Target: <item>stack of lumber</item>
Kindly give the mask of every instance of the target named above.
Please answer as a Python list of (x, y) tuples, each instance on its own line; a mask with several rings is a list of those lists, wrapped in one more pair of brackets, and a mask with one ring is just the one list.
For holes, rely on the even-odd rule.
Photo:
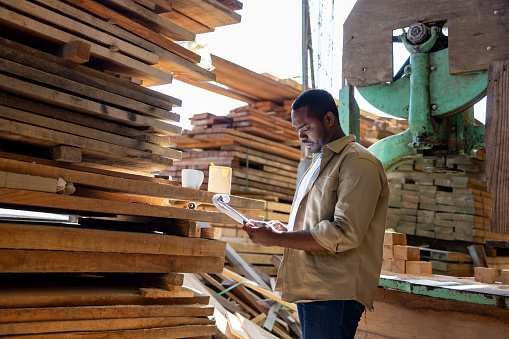
[(156, 279), (139, 280), (144, 275), (121, 275), (61, 274), (43, 275), (25, 274), (23, 275), (3, 275), (1, 280), (0, 299), (0, 333), (1, 337), (32, 338), (71, 338), (94, 337), (123, 338), (182, 338), (202, 336), (209, 338), (219, 331), (210, 318), (215, 310), (208, 304), (209, 297), (183, 287), (183, 274), (159, 274)]
[[(285, 145), (277, 136), (277, 141), (258, 136), (253, 131), (256, 127), (233, 127), (236, 117), (216, 117), (209, 113), (197, 115), (193, 118), (193, 122), (198, 127), (180, 137), (171, 140), (175, 148), (186, 151), (182, 155), (182, 159), (172, 167), (162, 173), (171, 175), (173, 180), (180, 181), (180, 174), (182, 169), (190, 168), (204, 171), (205, 179), (202, 188), (207, 189), (208, 168), (211, 164), (233, 168), (231, 190), (233, 194), (246, 196), (263, 197), (270, 196), (288, 202), (292, 201), (296, 185), (297, 171), (300, 158), (300, 149)], [(272, 124), (273, 128), (286, 133), (280, 126), (290, 122), (280, 119), (260, 115), (260, 119), (268, 124)], [(277, 127), (273, 125), (275, 119), (280, 122)], [(238, 130), (245, 128), (249, 130), (245, 132)], [(247, 115), (247, 121), (251, 121), (251, 117)], [(213, 126), (217, 122), (220, 126)]]
[(380, 117), (363, 110), (360, 110), (360, 142), (363, 146), (368, 147), (377, 142), (387, 137), (404, 132), (408, 127), (408, 120), (402, 119), (397, 119), (385, 117)]
[(433, 274), (462, 277), (472, 277), (474, 274), (474, 267), (470, 255), (465, 253), (426, 248), (420, 247), (420, 256), (421, 260), (432, 262), (432, 270)]
[[(487, 192), (486, 182), (482, 180), (482, 176), (476, 175), (477, 179), (473, 177), (420, 173), (416, 171), (403, 171), (399, 170), (389, 174), (391, 191), (387, 222), (387, 227), (406, 234), (452, 241), (463, 241), (483, 243), (487, 240), (509, 240), (509, 236), (489, 232), (491, 209), (491, 194)], [(414, 168), (423, 166), (424, 161), (414, 163)], [(465, 165), (474, 166), (473, 162)]]
[(383, 252), (382, 267), (382, 271), (389, 271), (399, 274), (428, 275), (432, 274), (432, 265), (430, 262), (420, 261), (420, 247), (407, 246), (407, 242), (406, 235), (402, 233), (392, 232), (386, 232), (384, 238)]

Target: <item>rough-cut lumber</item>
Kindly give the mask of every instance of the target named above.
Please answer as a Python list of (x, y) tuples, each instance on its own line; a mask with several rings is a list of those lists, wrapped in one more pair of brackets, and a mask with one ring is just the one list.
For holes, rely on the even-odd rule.
[(0, 335), (4, 336), (30, 334), (42, 334), (47, 333), (53, 335), (57, 333), (83, 331), (87, 332), (96, 331), (112, 331), (121, 330), (148, 329), (162, 327), (169, 327), (187, 325), (208, 325), (213, 324), (213, 321), (206, 318), (188, 317), (158, 317), (156, 318), (139, 318), (84, 320), (60, 321), (30, 322), (0, 323)]
[[(167, 198), (197, 202), (208, 203), (212, 203), (212, 198), (215, 193), (166, 184), (163, 184), (164, 181), (154, 182), (148, 182), (145, 180), (137, 180), (130, 178), (115, 177), (110, 175), (83, 172), (81, 169), (75, 170), (45, 165), (43, 160), (38, 161), (34, 158), (27, 158), (23, 160), (6, 159), (4, 154), (0, 153), (0, 170), (33, 175), (45, 176), (53, 178), (61, 178), (67, 181), (114, 192), (120, 192), (152, 197)], [(235, 208), (261, 210), (265, 209), (265, 201), (231, 196), (229, 205)], [(40, 163), (34, 163), (35, 160)]]
[(179, 208), (146, 205), (96, 199), (85, 198), (47, 193), (3, 188), (0, 188), (0, 205), (7, 206), (26, 206), (26, 208), (42, 208), (49, 211), (59, 211), (65, 213), (71, 212), (76, 214), (89, 212), (90, 213), (102, 213), (108, 215), (114, 214), (157, 217), (182, 219), (224, 223), (229, 222), (231, 218), (222, 213), (191, 210)]
[(406, 264), (406, 274), (421, 275), (431, 275), (432, 273), (432, 264), (431, 262), (421, 261), (407, 261)]
[(18, 189), (24, 189), (43, 192), (55, 193), (64, 189), (65, 187), (65, 181), (57, 179), (21, 174), (13, 172), (8, 172), (0, 171), (0, 187)]
[(91, 56), (105, 61), (109, 63), (108, 69), (120, 73), (143, 79), (145, 85), (158, 85), (171, 83), (172, 79), (172, 75), (168, 73), (150, 66), (144, 63), (119, 53), (112, 52), (107, 48), (99, 45), (87, 40), (45, 24), (3, 8), (0, 12), (0, 23), (2, 23), (26, 33), (37, 36), (50, 42), (62, 45), (74, 41), (81, 40), (91, 45)]
[(16, 338), (19, 339), (69, 339), (79, 337), (98, 337), (106, 339), (130, 339), (153, 338), (166, 338), (171, 339), (195, 337), (201, 335), (209, 337), (217, 332), (217, 327), (214, 325), (179, 325), (181, 326), (152, 328), (133, 330), (122, 330), (110, 332), (106, 332), (102, 331), (61, 333), (56, 333), (33, 335), (8, 336), (4, 338), (12, 339)]
[(493, 196), (492, 213), (490, 221), (490, 231), (496, 233), (509, 234), (509, 162), (509, 148), (507, 136), (509, 132), (509, 61), (509, 57), (504, 61), (494, 61), (490, 63), (488, 81), (486, 125), (486, 137), (485, 141), (486, 155), (486, 175), (488, 183), (488, 187)]
[(61, 227), (0, 223), (0, 248), (7, 249), (27, 249), (88, 252), (119, 253), (132, 253), (175, 255), (224, 257), (225, 253), (226, 243), (221, 241), (213, 241), (197, 238), (193, 238), (156, 234), (109, 231), (68, 227)]
[(482, 267), (474, 267), (474, 275), (475, 281), (488, 284), (493, 284), (495, 283), (496, 275), (496, 269), (492, 268)]
[(145, 288), (140, 288), (140, 293), (143, 297), (150, 298), (154, 298), (181, 297), (191, 297), (195, 296), (193, 291), (188, 289), (182, 290), (175, 290), (175, 291), (156, 288), (147, 288), (143, 287)]
[[(25, 123), (53, 130), (65, 132), (70, 134), (92, 140), (89, 144), (96, 145), (95, 150), (131, 156), (136, 153), (130, 153), (129, 149), (133, 149), (142, 152), (147, 152), (167, 158), (176, 159), (181, 159), (181, 152), (179, 151), (139, 141), (133, 138), (128, 138), (105, 132), (92, 128), (30, 113), (25, 111), (3, 106), (0, 105), (0, 117)], [(81, 151), (79, 151), (79, 155), (71, 156), (68, 162), (80, 162), (82, 158)], [(54, 156), (58, 156), (62, 159), (62, 153), (59, 149), (60, 155), (52, 152), (53, 160), (57, 160)], [(66, 152), (70, 153), (71, 147), (68, 146)], [(84, 142), (78, 147), (84, 147)], [(117, 147), (109, 145), (111, 144), (118, 145)], [(75, 151), (80, 148), (74, 147)], [(65, 146), (56, 146), (60, 148)], [(71, 138), (77, 139), (75, 136)]]
[(137, 17), (141, 19), (145, 25), (149, 26), (156, 33), (166, 36), (172, 40), (191, 41), (195, 41), (195, 35), (186, 29), (175, 24), (138, 5), (132, 1), (126, 0), (100, 0), (100, 2), (107, 4), (112, 7), (116, 7), (131, 14), (131, 16)]
[[(173, 164), (173, 160), (161, 156), (142, 151), (132, 149), (78, 136), (14, 121), (0, 118), (0, 138), (5, 140), (20, 141), (29, 144), (51, 148), (62, 144), (82, 148), (83, 160), (88, 162), (87, 157), (97, 164), (102, 164), (106, 166), (131, 168), (131, 170), (156, 168), (163, 169)], [(0, 117), (2, 116), (2, 112), (8, 109), (4, 107), (0, 107)]]
[[(168, 95), (127, 82), (116, 77), (85, 66), (75, 64), (50, 54), (37, 50), (7, 39), (0, 37), (0, 45), (9, 49), (1, 49), (3, 53), (2, 56), (6, 58), (10, 55), (17, 60), (35, 68), (43, 66), (35, 66), (39, 64), (51, 66), (51, 68), (47, 67), (43, 70), (49, 73), (56, 74), (67, 79), (83, 83), (89, 86), (105, 90), (157, 107), (168, 110), (172, 110), (172, 105), (181, 106), (181, 100), (172, 97)], [(14, 51), (20, 52), (14, 55)], [(26, 63), (32, 61), (31, 65)]]
[[(282, 300), (282, 299), (272, 292), (268, 290), (258, 286), (256, 283), (252, 282), (253, 283), (249, 283), (245, 284), (245, 286), (250, 288), (282, 304), (295, 311), (297, 310), (297, 308), (295, 304), (286, 302)], [(244, 281), (246, 279), (245, 278), (227, 269), (224, 269), (222, 274), (238, 282)]]
[(197, 305), (116, 305), (112, 306), (91, 306), (59, 307), (35, 308), (6, 308), (0, 309), (0, 322), (4, 323), (15, 322), (57, 321), (62, 320), (112, 319), (120, 318), (165, 317), (197, 317), (212, 316), (213, 312), (213, 308), (209, 306)]
[(384, 239), (384, 244), (387, 245), (406, 245), (406, 234), (394, 232), (385, 232)]
[(81, 64), (90, 61), (90, 46), (91, 45), (79, 40), (78, 41), (74, 41), (62, 46), (57, 54), (59, 57), (77, 64)]
[(172, 3), (172, 8), (177, 11), (194, 20), (201, 23), (206, 26), (212, 28), (238, 23), (240, 22), (241, 16), (218, 1), (214, 0), (174, 0)]
[(176, 272), (193, 273), (197, 272), (214, 273), (220, 273), (224, 265), (224, 258), (216, 257), (206, 257), (171, 255), (132, 254), (114, 253), (84, 252), (33, 250), (17, 250), (1, 249), (0, 254), (0, 273), (52, 273), (75, 272), (99, 272), (140, 273), (163, 273)]
[[(114, 46), (120, 51), (146, 63), (152, 65), (158, 63), (159, 57), (154, 53), (149, 52), (130, 43), (120, 39), (116, 39), (105, 33), (94, 28), (42, 7), (27, 1), (1, 0), (0, 2), (12, 8), (22, 11), (27, 14), (38, 19), (45, 21), (50, 24), (58, 26), (74, 34), (77, 34), (107, 46)], [(68, 43), (76, 45), (85, 43), (79, 39)], [(91, 51), (90, 44), (87, 43), (89, 51)]]
[(182, 132), (180, 127), (165, 123), (152, 118), (103, 104), (74, 95), (69, 94), (31, 83), (3, 75), (0, 75), (0, 89), (19, 95), (51, 104), (89, 114), (139, 127), (150, 127), (159, 133), (166, 135), (178, 135)]

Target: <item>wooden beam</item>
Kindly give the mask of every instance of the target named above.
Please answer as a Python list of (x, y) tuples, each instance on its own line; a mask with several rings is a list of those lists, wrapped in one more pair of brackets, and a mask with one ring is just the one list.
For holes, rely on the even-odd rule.
[(116, 253), (82, 252), (35, 250), (17, 250), (1, 249), (0, 254), (0, 273), (53, 273), (76, 272), (149, 273), (166, 273), (173, 272), (194, 273), (198, 272), (213, 273), (221, 273), (224, 266), (224, 258), (171, 255), (132, 254)]
[[(94, 69), (84, 66), (75, 64), (55, 56), (4, 38), (0, 36), (0, 45), (3, 46), (2, 50), (2, 57), (9, 59), (8, 55), (12, 55), (13, 61), (21, 63), (34, 68), (41, 67), (36, 65), (46, 65), (43, 71), (54, 74), (73, 81), (80, 82), (93, 87), (106, 90), (113, 93), (157, 107), (167, 110), (172, 110), (172, 105), (181, 106), (181, 100), (177, 99), (165, 94), (130, 83), (116, 77)], [(18, 54), (13, 54), (16, 50)]]
[(230, 219), (227, 215), (217, 212), (210, 212), (184, 209), (180, 208), (145, 205), (103, 200), (60, 195), (56, 194), (12, 189), (4, 188), (0, 188), (0, 205), (7, 206), (22, 206), (25, 208), (42, 208), (49, 211), (58, 211), (66, 213), (98, 213), (143, 216), (182, 219), (221, 223), (227, 223)]
[(486, 118), (485, 144), (486, 152), (486, 176), (488, 184), (488, 189), (492, 196), (492, 204), (490, 224), (490, 231), (494, 233), (509, 234), (509, 175), (509, 144), (507, 136), (509, 132), (509, 59), (504, 61), (494, 61), (490, 63), (488, 74), (487, 107)]
[(144, 84), (148, 86), (171, 83), (172, 78), (171, 74), (119, 53), (114, 53), (107, 48), (59, 29), (34, 20), (28, 17), (6, 9), (0, 11), (0, 22), (1, 22), (13, 28), (44, 40), (61, 45), (78, 40), (91, 44), (91, 56), (107, 62), (109, 70), (139, 78), (144, 80)]
[[(19, 249), (90, 252), (145, 254), (177, 255), (203, 257), (225, 257), (225, 242), (208, 240), (199, 238), (192, 238), (157, 234), (99, 230), (78, 228), (20, 224), (0, 223), (0, 249)], [(117, 240), (121, 238), (121, 243)]]
[(81, 64), (89, 61), (90, 57), (90, 45), (82, 41), (78, 40), (63, 45), (58, 53), (58, 56), (64, 59), (72, 62), (77, 64)]
[(212, 0), (173, 0), (172, 5), (173, 9), (199, 22), (208, 27), (213, 28), (238, 23), (242, 20), (240, 15), (218, 1)]
[[(100, 188), (107, 191), (128, 193), (145, 196), (161, 198), (169, 198), (197, 202), (207, 203), (211, 204), (214, 193), (206, 191), (182, 187), (162, 183), (165, 181), (152, 182), (126, 177), (116, 177), (108, 175), (95, 173), (89, 173), (78, 170), (68, 169), (41, 164), (33, 163), (34, 158), (28, 158), (25, 160), (6, 159), (4, 155), (0, 153), (0, 170), (33, 175), (49, 177), (57, 179), (62, 178), (67, 181), (86, 186)], [(229, 205), (235, 208), (261, 210), (265, 209), (265, 201), (233, 196), (230, 196), (231, 199)], [(162, 217), (170, 217), (167, 214)]]

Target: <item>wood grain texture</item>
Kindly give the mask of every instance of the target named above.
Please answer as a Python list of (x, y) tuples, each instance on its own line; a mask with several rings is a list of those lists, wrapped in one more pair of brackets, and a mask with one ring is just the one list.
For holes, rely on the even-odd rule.
[(509, 60), (503, 61), (495, 61), (490, 63), (488, 83), (485, 139), (486, 157), (486, 175), (488, 183), (488, 189), (492, 196), (490, 227), (491, 232), (496, 233), (509, 234), (509, 133)]

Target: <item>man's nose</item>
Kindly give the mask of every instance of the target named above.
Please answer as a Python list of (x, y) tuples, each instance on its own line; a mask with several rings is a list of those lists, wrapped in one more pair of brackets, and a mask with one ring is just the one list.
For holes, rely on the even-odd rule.
[(298, 131), (299, 135), (299, 139), (302, 140), (306, 140), (307, 138), (307, 134), (303, 131), (300, 130)]

